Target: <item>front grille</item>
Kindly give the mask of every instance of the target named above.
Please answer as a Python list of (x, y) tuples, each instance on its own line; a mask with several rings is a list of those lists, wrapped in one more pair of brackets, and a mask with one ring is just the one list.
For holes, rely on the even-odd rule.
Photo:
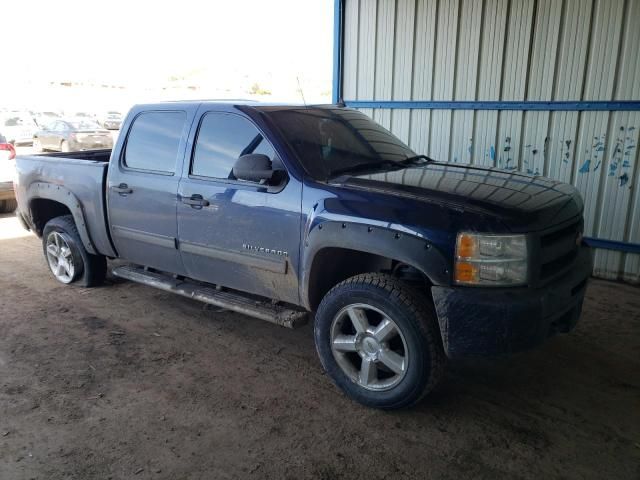
[(576, 242), (578, 237), (582, 232), (584, 221), (580, 220), (565, 227), (544, 233), (539, 237), (540, 261), (539, 279), (543, 282), (567, 270), (571, 265), (577, 256), (579, 247)]

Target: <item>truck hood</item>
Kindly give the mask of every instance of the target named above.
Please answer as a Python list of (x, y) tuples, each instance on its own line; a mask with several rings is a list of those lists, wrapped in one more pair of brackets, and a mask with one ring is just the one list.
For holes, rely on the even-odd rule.
[(513, 232), (535, 231), (542, 230), (578, 217), (583, 211), (583, 201), (578, 191), (571, 185), (546, 178), (497, 169), (434, 162), (426, 165), (387, 172), (353, 176), (347, 178), (343, 185), (438, 204), (458, 210), (468, 211), (497, 217)]

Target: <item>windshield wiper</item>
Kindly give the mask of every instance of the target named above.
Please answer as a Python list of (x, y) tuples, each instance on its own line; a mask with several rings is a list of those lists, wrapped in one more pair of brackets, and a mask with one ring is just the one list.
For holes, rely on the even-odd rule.
[(422, 154), (418, 155), (412, 156), (399, 161), (385, 160), (377, 162), (363, 163), (351, 166), (333, 170), (330, 173), (330, 178), (335, 178), (345, 174), (362, 172), (365, 171), (374, 171), (383, 169), (387, 169), (395, 170), (405, 168), (410, 165), (423, 164), (421, 163), (436, 162), (432, 158)]
[(382, 169), (397, 169), (404, 168), (403, 162), (399, 162), (388, 160), (383, 161), (357, 164), (352, 166), (342, 168), (333, 170), (330, 173), (330, 178), (338, 177), (344, 174), (352, 173), (356, 173), (366, 171), (374, 171)]
[(423, 160), (427, 162), (433, 162), (437, 161), (428, 156), (423, 154), (419, 154), (419, 155), (412, 156), (405, 159), (399, 162), (400, 163), (404, 165), (422, 163), (424, 162), (419, 162), (419, 160)]

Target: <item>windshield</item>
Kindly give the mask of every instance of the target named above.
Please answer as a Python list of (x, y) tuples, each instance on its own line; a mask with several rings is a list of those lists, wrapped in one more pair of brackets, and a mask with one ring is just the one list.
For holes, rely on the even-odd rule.
[(358, 111), (334, 108), (302, 108), (296, 109), (270, 110), (269, 113), (295, 151), (300, 161), (311, 176), (319, 180), (326, 180), (338, 175), (352, 171), (362, 172), (368, 169), (375, 170), (399, 168), (404, 167), (401, 162), (416, 155), (412, 150), (391, 133)]
[(76, 130), (86, 130), (101, 129), (100, 125), (96, 122), (91, 120), (75, 120), (67, 122)]

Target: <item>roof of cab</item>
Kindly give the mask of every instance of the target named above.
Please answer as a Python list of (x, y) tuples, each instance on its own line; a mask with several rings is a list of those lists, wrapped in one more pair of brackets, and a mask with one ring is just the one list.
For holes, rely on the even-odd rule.
[(245, 99), (201, 99), (197, 100), (175, 100), (152, 103), (143, 103), (135, 105), (134, 108), (138, 110), (143, 109), (160, 109), (165, 108), (169, 105), (176, 107), (177, 106), (192, 107), (207, 104), (218, 106), (222, 109), (226, 109), (241, 106), (269, 110), (315, 108), (340, 108), (343, 106), (328, 104), (321, 104), (307, 105), (300, 103), (270, 102), (262, 102)]

